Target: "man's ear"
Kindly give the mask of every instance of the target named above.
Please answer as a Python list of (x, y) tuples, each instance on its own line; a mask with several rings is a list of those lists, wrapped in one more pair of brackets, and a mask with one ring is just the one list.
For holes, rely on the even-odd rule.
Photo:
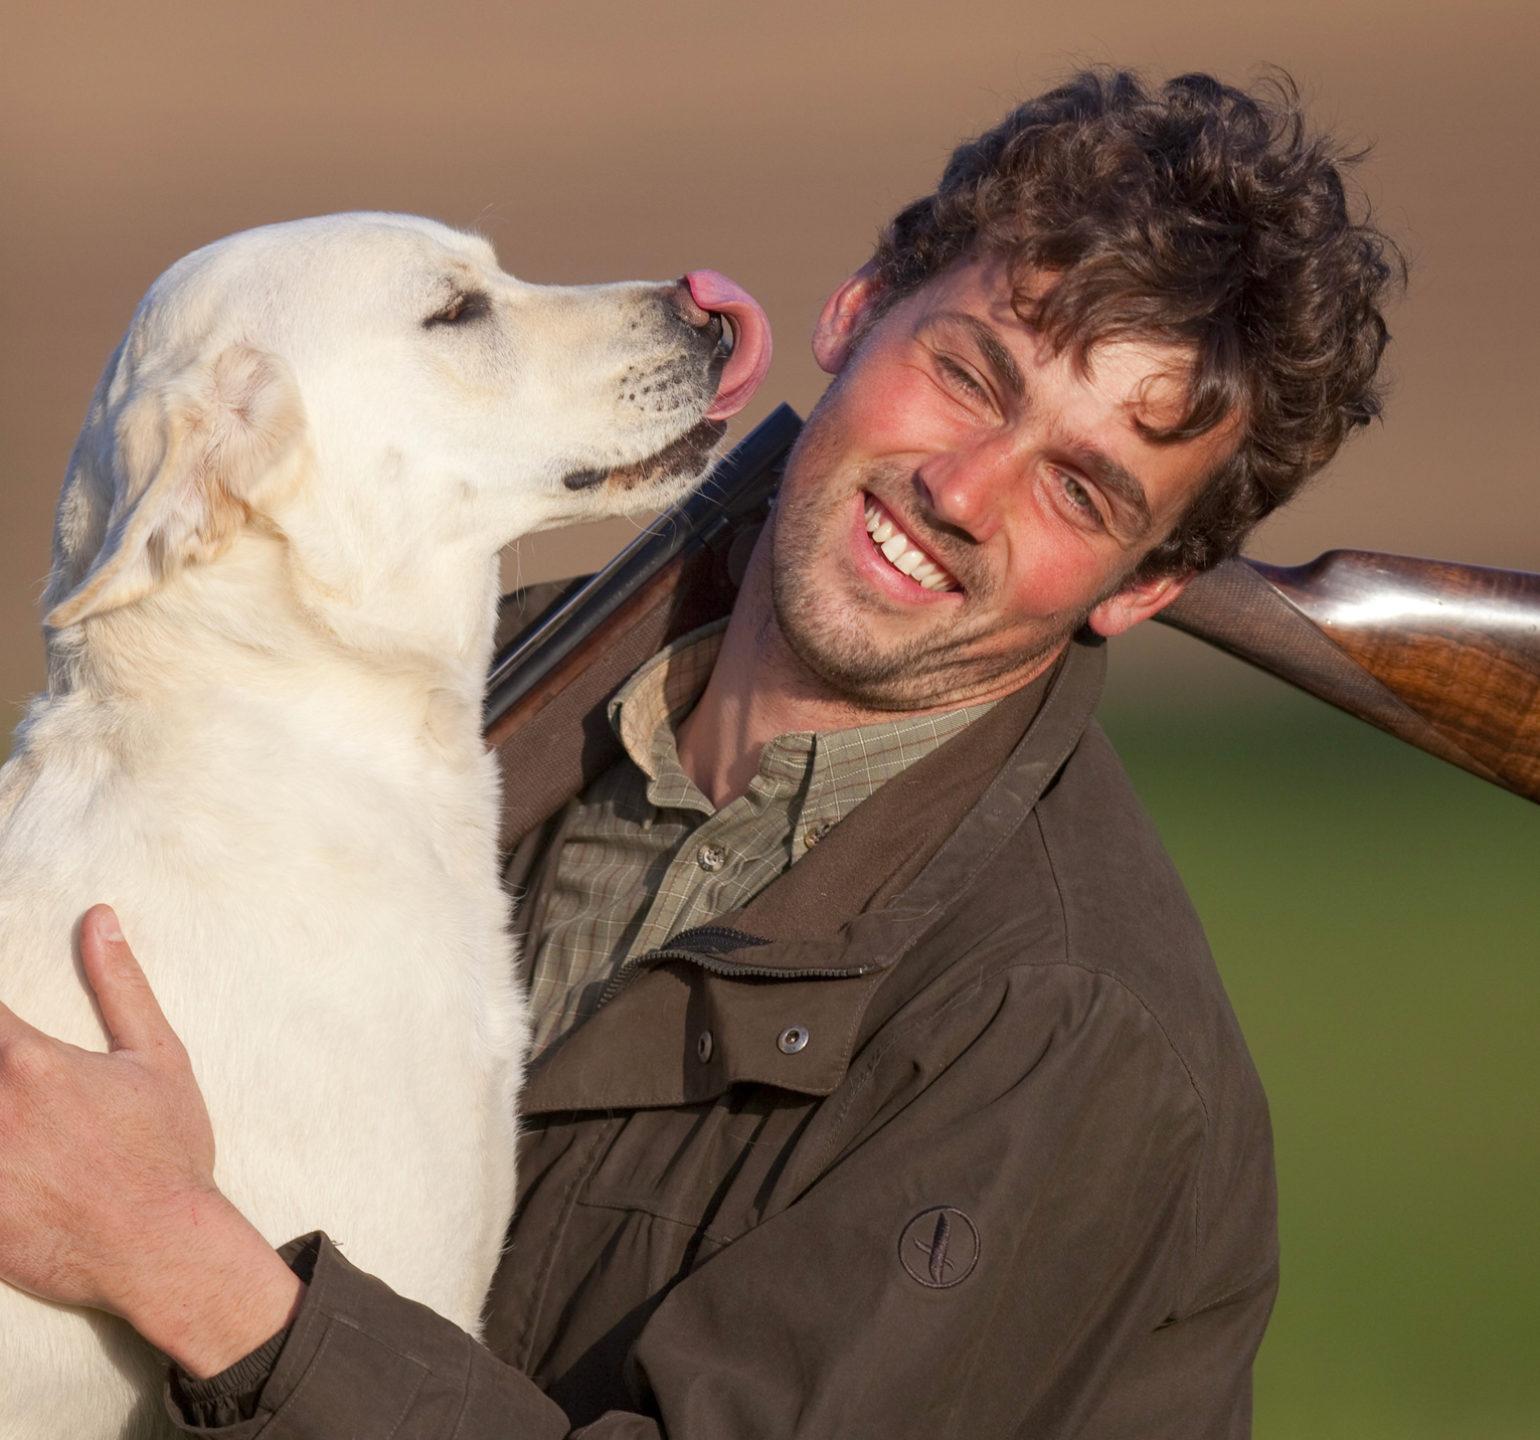
[(115, 414), (97, 413), (91, 423), (110, 428), (106, 435), (76, 447), (80, 456), (98, 455), (111, 500), (105, 518), (91, 525), (64, 509), (80, 506), (85, 488), (72, 475), (66, 485), (57, 535), (64, 551), (101, 537), (94, 555), (59, 552), (44, 625), (56, 631), (143, 598), (184, 565), (212, 559), (293, 471), (287, 463), (305, 430), (302, 405), (293, 378), (276, 356), (237, 344), (166, 382), (150, 384), (131, 396)]
[(1135, 625), (1150, 618), (1179, 597), (1192, 577), (1189, 573), (1164, 574), (1145, 580), (1132, 580), (1092, 609), (1086, 622), (1097, 635), (1108, 638), (1124, 633)]
[(813, 331), (812, 348), (816, 363), (828, 374), (838, 374), (848, 361), (880, 290), (873, 264), (868, 263), (843, 282), (826, 301)]

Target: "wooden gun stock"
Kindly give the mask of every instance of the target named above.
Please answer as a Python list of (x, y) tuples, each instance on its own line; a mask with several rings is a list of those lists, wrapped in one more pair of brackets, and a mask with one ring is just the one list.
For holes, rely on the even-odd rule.
[(1436, 756), (1531, 800), (1540, 801), (1540, 576), (1377, 553), (1331, 550), (1307, 565), (1284, 569), (1245, 559), (1231, 560), (1195, 580), (1157, 619), (1223, 649)]
[[(1194, 580), (1160, 618), (1448, 761), (1531, 800), (1540, 800), (1540, 576), (1363, 552), (1337, 551), (1291, 570), (1237, 558)], [(705, 484), (589, 580), (568, 594), (496, 660), (489, 681), (485, 732), (521, 777), (518, 813), (507, 816), (510, 835), (523, 833), (555, 810), (585, 776), (556, 769), (551, 756), (572, 750), (550, 744), (563, 727), (587, 727), (585, 773), (607, 744), (601, 705), (618, 675), (629, 674), (671, 639), (728, 611), (735, 591), (727, 560), (735, 537), (762, 519), (801, 421), (783, 404), (722, 461)]]

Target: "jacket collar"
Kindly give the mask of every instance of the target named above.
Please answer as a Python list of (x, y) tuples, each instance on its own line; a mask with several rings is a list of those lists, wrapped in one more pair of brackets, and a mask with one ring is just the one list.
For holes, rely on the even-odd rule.
[[(709, 1100), (735, 1082), (766, 1083), (807, 1094), (830, 1094), (845, 1074), (867, 1004), (880, 980), (965, 892), (967, 879), (1019, 829), (1079, 741), (1098, 700), (1106, 663), (1101, 645), (1075, 640), (1048, 673), (1001, 702), (962, 733), (887, 783), (829, 832), (814, 851), (740, 908), (674, 937), (667, 946), (629, 962), (602, 1008), (532, 1065), (520, 1102), (523, 1113), (677, 1105)], [(785, 1031), (801, 1027), (812, 1037), (801, 1049), (786, 1049)]]

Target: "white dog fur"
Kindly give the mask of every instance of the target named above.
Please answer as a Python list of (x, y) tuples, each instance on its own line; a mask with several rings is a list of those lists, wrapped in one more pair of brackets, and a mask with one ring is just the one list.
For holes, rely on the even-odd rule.
[[(355, 1262), (472, 1330), (500, 1248), (513, 1190), (513, 1106), (525, 1033), (497, 877), (496, 768), (479, 740), (480, 703), (495, 622), (499, 550), (517, 535), (591, 515), (666, 504), (697, 477), (722, 426), (702, 418), (713, 397), (712, 339), (673, 315), (669, 285), (539, 288), (503, 274), (485, 241), (412, 216), (352, 215), (278, 225), (233, 236), (181, 260), (151, 288), (98, 386), (64, 484), (45, 606), (50, 690), (31, 705), (0, 781), (0, 998), (33, 1025), (78, 1044), (102, 1049), (104, 1033), (77, 971), (71, 934), (92, 901), (113, 903), (171, 1022), (186, 1041), (216, 1129), (218, 1184), (273, 1243), (324, 1227)], [(0, 1440), (159, 1435), (159, 1360), (117, 1320), (46, 1304), (0, 1285)], [(563, 477), (633, 467), (666, 449), (687, 470), (621, 492)]]

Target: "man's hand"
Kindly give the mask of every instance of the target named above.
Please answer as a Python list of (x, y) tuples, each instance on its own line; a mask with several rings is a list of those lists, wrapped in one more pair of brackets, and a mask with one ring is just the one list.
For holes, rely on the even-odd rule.
[(102, 1309), (122, 1316), (194, 1373), (214, 1374), (279, 1331), (295, 1309), (304, 1286), (218, 1190), (213, 1180), (214, 1144), (209, 1118), (185, 1049), (165, 1018), (109, 907), (96, 905), (82, 920), (79, 955), (111, 1040), (106, 1053), (87, 1051), (45, 1035), (0, 1003), (0, 1279), (51, 1300)]

